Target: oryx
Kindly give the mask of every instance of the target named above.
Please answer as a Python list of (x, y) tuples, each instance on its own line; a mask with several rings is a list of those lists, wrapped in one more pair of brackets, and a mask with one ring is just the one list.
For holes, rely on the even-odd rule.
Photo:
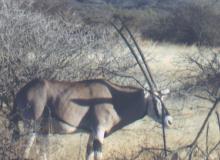
[[(104, 138), (121, 128), (147, 115), (151, 117), (156, 121), (160, 123), (164, 123), (168, 127), (172, 125), (172, 118), (170, 115), (163, 102), (163, 92), (158, 91), (153, 80), (146, 63), (141, 55), (142, 58), (145, 63), (145, 70), (137, 58), (136, 59), (142, 70), (150, 87), (149, 91), (147, 93), (145, 88), (140, 87), (122, 86), (112, 83), (106, 80), (100, 79), (86, 80), (74, 82), (57, 81), (53, 80), (35, 79), (31, 81), (18, 91), (15, 98), (13, 111), (10, 115), (10, 120), (17, 125), (19, 120), (23, 120), (24, 123), (32, 124), (34, 126), (39, 122), (42, 117), (46, 119), (47, 113), (46, 115), (47, 110), (50, 110), (52, 118), (52, 132), (62, 134), (73, 133), (79, 129), (83, 129), (88, 132), (90, 136), (88, 141), (87, 148), (86, 159), (89, 160), (93, 158), (97, 160), (101, 159), (102, 151), (102, 146)], [(30, 139), (29, 146), (31, 146), (36, 135), (36, 134), (42, 130), (36, 130)], [(17, 126), (14, 130), (14, 136), (18, 135), (19, 131)], [(162, 116), (161, 108), (164, 108), (164, 116)], [(27, 156), (30, 149), (27, 148), (26, 155)], [(45, 123), (40, 124), (45, 128)]]

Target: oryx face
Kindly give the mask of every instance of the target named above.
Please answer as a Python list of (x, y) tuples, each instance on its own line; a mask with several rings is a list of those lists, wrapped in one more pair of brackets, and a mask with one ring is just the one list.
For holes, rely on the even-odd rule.
[[(150, 95), (150, 103), (149, 101), (147, 108), (148, 106), (148, 116), (149, 116), (157, 122), (162, 123), (162, 122), (164, 123), (166, 127), (171, 127), (173, 122), (173, 118), (170, 115), (163, 101), (165, 94), (164, 90), (159, 92), (155, 92), (155, 93)], [(167, 92), (166, 94), (168, 94)]]

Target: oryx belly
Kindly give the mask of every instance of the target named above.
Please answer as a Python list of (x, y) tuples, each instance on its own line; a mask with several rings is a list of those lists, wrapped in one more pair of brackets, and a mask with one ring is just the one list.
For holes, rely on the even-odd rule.
[(60, 134), (66, 134), (75, 132), (77, 129), (77, 128), (66, 123), (57, 119), (55, 119), (53, 118), (47, 125), (43, 125), (47, 127), (43, 128), (46, 129), (42, 132), (45, 133), (43, 132), (47, 133)]
[[(66, 103), (57, 107), (55, 111), (56, 117), (64, 122), (69, 125), (75, 127), (79, 127), (83, 126), (86, 127), (87, 123), (90, 121), (88, 116), (90, 107), (88, 106), (83, 106), (75, 103), (71, 101), (70, 101)], [(62, 127), (64, 126), (66, 125), (62, 125)]]

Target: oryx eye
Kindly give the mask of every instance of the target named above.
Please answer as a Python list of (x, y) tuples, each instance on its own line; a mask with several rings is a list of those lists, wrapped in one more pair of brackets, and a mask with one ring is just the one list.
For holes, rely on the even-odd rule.
[(168, 89), (163, 89), (165, 90), (161, 90), (161, 94), (164, 95), (166, 95), (170, 93), (170, 90)]

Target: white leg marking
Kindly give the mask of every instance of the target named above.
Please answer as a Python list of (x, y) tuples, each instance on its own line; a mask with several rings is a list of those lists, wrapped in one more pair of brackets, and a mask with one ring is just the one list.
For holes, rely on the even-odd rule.
[(93, 153), (92, 155), (93, 144), (93, 140), (94, 138), (92, 134), (90, 134), (89, 137), (87, 144), (86, 156), (86, 160), (91, 160), (91, 157), (95, 156), (94, 155)]
[(24, 154), (24, 158), (27, 159), (28, 159), (31, 148), (36, 138), (36, 133), (32, 133), (28, 141)]
[(87, 155), (86, 160), (93, 160), (94, 156), (94, 152), (92, 150), (92, 153), (91, 151), (89, 155)]
[(49, 138), (47, 134), (46, 136), (42, 136), (40, 139), (40, 152), (42, 153), (40, 153), (43, 160), (47, 160), (47, 151), (48, 147), (47, 149), (48, 146), (46, 145), (49, 145), (49, 141), (48, 138)]
[(101, 160), (102, 158), (102, 152), (98, 151), (95, 151), (94, 154), (95, 160)]
[[(99, 141), (101, 144), (100, 148), (101, 147), (102, 149), (102, 145), (104, 141), (104, 138), (105, 130), (100, 128), (99, 126), (98, 128), (94, 137), (95, 137), (95, 139)], [(94, 159), (97, 160), (101, 160), (102, 158), (102, 151), (100, 150), (96, 151), (98, 150), (94, 150)]]
[(44, 151), (43, 159), (44, 157), (44, 160), (47, 160), (47, 155)]
[(97, 138), (100, 142), (101, 143), (103, 144), (105, 131), (103, 129), (99, 128), (98, 127), (97, 132), (95, 136), (94, 136), (96, 140)]

